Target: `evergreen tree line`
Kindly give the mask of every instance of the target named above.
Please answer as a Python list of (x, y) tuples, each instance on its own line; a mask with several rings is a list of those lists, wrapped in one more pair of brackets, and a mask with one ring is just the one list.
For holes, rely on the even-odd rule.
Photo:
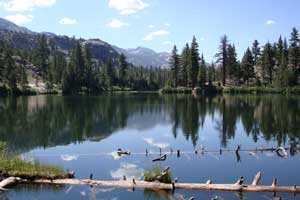
[[(12, 91), (16, 91), (17, 89), (17, 82), (21, 88), (25, 90), (28, 84), (26, 70), (25, 64), (25, 60), (21, 57), (21, 53), (20, 52), (13, 49), (5, 42), (0, 40), (0, 83), (6, 83), (6, 84)], [(6, 92), (6, 90), (4, 89), (2, 84), (0, 84), (0, 92)]]
[(243, 85), (281, 87), (292, 87), (299, 86), (300, 82), (300, 44), (299, 31), (295, 28), (293, 28), (289, 40), (280, 36), (277, 42), (272, 43), (268, 42), (261, 46), (257, 40), (253, 42), (252, 46), (247, 48), (240, 62), (238, 59), (235, 44), (229, 42), (228, 37), (225, 35), (221, 37), (218, 53), (215, 56), (216, 60), (210, 64), (206, 64), (203, 54), (200, 56), (198, 44), (194, 36), (191, 44), (186, 44), (179, 56), (177, 48), (175, 45), (172, 51), (169, 64), (171, 72), (169, 83), (172, 87), (188, 87), (192, 88), (215, 84), (226, 86), (239, 86)]
[(25, 91), (28, 87), (28, 83), (26, 70), (26, 64), (31, 63), (35, 66), (36, 79), (41, 78), (42, 80), (36, 80), (37, 87), (39, 81), (46, 83), (46, 88), (50, 90), (55, 88), (60, 89), (65, 93), (75, 93), (82, 92), (95, 93), (107, 90), (119, 89), (122, 90), (128, 89), (133, 90), (157, 90), (165, 85), (169, 75), (168, 70), (155, 67), (150, 67), (146, 68), (142, 66), (137, 67), (127, 62), (124, 54), (121, 54), (117, 60), (110, 59), (107, 63), (101, 64), (96, 60), (92, 58), (89, 47), (74, 39), (74, 46), (67, 56), (56, 47), (49, 46), (45, 35), (38, 36), (38, 45), (31, 51), (25, 51), (14, 49), (5, 41), (0, 41), (0, 83), (6, 85), (10, 90), (14, 91), (18, 90)]
[(2, 90), (4, 86), (8, 88), (12, 91), (26, 91), (28, 88), (28, 65), (33, 64), (32, 70), (37, 74), (35, 78), (41, 78), (42, 80), (36, 80), (37, 86), (40, 81), (46, 83), (46, 89), (62, 89), (64, 93), (70, 93), (87, 92), (91, 93), (114, 89), (149, 90), (156, 90), (163, 87), (168, 84), (173, 87), (203, 87), (214, 84), (232, 86), (248, 85), (282, 87), (292, 87), (299, 86), (300, 66), (300, 44), (299, 31), (294, 27), (288, 40), (280, 36), (277, 42), (260, 45), (256, 39), (251, 47), (247, 48), (240, 62), (237, 57), (235, 44), (229, 42), (227, 35), (221, 36), (219, 50), (215, 57), (217, 59), (210, 64), (205, 61), (203, 54), (199, 54), (199, 46), (195, 36), (190, 44), (186, 44), (179, 55), (176, 45), (173, 49), (170, 58), (170, 69), (163, 69), (155, 67), (144, 68), (143, 66), (137, 67), (128, 63), (125, 56), (122, 53), (117, 60), (110, 59), (107, 63), (102, 63), (92, 58), (89, 47), (74, 39), (74, 46), (67, 55), (54, 46), (49, 46), (46, 35), (39, 35), (38, 40), (38, 44), (33, 50), (23, 50), (12, 48), (7, 41), (0, 40), (0, 89)]

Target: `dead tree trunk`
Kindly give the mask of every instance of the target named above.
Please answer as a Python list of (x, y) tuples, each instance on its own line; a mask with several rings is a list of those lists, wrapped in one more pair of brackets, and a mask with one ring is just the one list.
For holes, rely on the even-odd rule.
[(27, 180), (22, 180), (21, 183), (28, 184), (37, 184), (60, 185), (80, 185), (103, 186), (113, 187), (130, 188), (139, 188), (157, 190), (171, 190), (175, 189), (196, 190), (210, 190), (223, 191), (246, 192), (275, 192), (296, 193), (300, 193), (300, 187), (296, 186), (278, 186), (274, 183), (269, 186), (265, 186), (255, 185), (255, 183), (258, 184), (258, 180), (259, 175), (257, 175), (254, 180), (254, 185), (247, 185), (243, 184), (244, 180), (242, 176), (236, 183), (230, 184), (212, 184), (210, 180), (208, 183), (178, 183), (168, 184), (156, 182), (136, 181), (134, 183), (131, 180), (127, 181), (107, 181), (93, 180), (85, 179), (87, 180), (74, 179), (70, 179), (46, 180), (33, 180), (35, 181)]

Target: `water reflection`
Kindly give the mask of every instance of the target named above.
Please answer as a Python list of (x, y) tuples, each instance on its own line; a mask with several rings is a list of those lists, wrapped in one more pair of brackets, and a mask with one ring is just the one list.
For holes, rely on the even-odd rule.
[(116, 170), (112, 170), (110, 173), (111, 177), (114, 179), (124, 180), (123, 179), (124, 175), (126, 178), (126, 179), (130, 180), (135, 179), (140, 181), (143, 176), (143, 169), (138, 167), (138, 165), (131, 163), (121, 163), (119, 168)]
[[(17, 98), (0, 98), (0, 140), (6, 141), (11, 148), (18, 152), (27, 151), (39, 147), (48, 147), (73, 143), (79, 143), (87, 140), (98, 141), (108, 137), (119, 129), (130, 128), (141, 131), (159, 125), (171, 125), (174, 138), (180, 133), (195, 146), (201, 137), (201, 132), (208, 117), (213, 120), (213, 128), (219, 132), (221, 146), (226, 147), (228, 141), (236, 136), (238, 123), (242, 125), (244, 132), (256, 142), (260, 136), (267, 141), (275, 141), (280, 145), (284, 144), (289, 140), (294, 143), (299, 143), (300, 129), (300, 99), (296, 97), (274, 96), (276, 95), (253, 96), (249, 95), (237, 96), (195, 97), (185, 95), (181, 96), (174, 96), (170, 95), (162, 96), (151, 94), (131, 95), (108, 95), (97, 97), (80, 96), (74, 97), (50, 96), (21, 97)], [(148, 144), (163, 148), (170, 144), (156, 141), (151, 138), (143, 138)]]

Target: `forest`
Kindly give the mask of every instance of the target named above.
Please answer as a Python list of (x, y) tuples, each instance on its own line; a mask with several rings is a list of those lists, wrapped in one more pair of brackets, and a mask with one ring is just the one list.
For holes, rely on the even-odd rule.
[(31, 50), (23, 50), (13, 48), (8, 41), (0, 40), (0, 94), (11, 93), (15, 94), (22, 93), (31, 93), (28, 77), (28, 63), (31, 63), (32, 70), (35, 74), (36, 84), (40, 81), (44, 83), (47, 91), (56, 92), (61, 91), (66, 94), (82, 93), (100, 93), (104, 91), (156, 91), (162, 88), (182, 88), (193, 89), (197, 87), (202, 88), (214, 85), (222, 88), (249, 87), (290, 88), (296, 88), (299, 86), (300, 64), (300, 44), (299, 31), (295, 28), (293, 28), (289, 38), (279, 37), (278, 41), (272, 43), (268, 42), (262, 45), (256, 40), (246, 50), (240, 61), (238, 58), (235, 44), (230, 42), (226, 35), (221, 37), (218, 52), (211, 63), (207, 63), (202, 53), (200, 54), (199, 45), (195, 36), (193, 38), (191, 44), (187, 43), (179, 54), (178, 49), (174, 45), (169, 61), (169, 68), (164, 69), (156, 66), (145, 67), (141, 66), (135, 66), (127, 62), (125, 55), (120, 54), (118, 61), (110, 59), (105, 63), (101, 63), (91, 57), (90, 48), (86, 45), (84, 45), (77, 39), (71, 51), (66, 54), (62, 53), (56, 46), (49, 46), (45, 35), (39, 35), (38, 46)]

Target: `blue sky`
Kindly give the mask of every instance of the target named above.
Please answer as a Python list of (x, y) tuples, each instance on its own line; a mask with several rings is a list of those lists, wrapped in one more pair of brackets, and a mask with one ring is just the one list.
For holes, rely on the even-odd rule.
[(292, 27), (300, 28), (300, 1), (296, 0), (178, 0), (87, 0), (83, 1), (77, 0), (0, 0), (0, 15), (32, 30), (52, 32), (59, 34), (87, 38), (98, 38), (123, 48), (131, 48), (139, 46), (149, 47), (157, 51), (171, 51), (173, 44), (177, 45), (180, 51), (186, 42), (190, 42), (193, 35), (197, 37), (200, 47), (200, 51), (204, 53), (206, 60), (210, 62), (217, 50), (220, 37), (224, 34), (228, 34), (229, 40), (237, 45), (238, 56), (241, 57), (246, 48), (251, 45), (254, 39), (258, 39), (260, 43), (277, 40), (280, 34), (289, 37)]

